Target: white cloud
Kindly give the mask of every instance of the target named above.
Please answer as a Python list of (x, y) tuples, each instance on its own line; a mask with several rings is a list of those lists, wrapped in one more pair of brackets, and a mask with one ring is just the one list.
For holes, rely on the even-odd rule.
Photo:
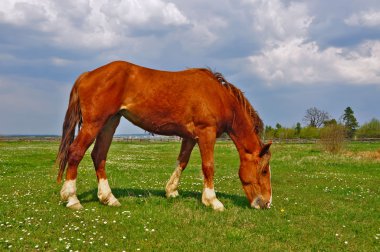
[(185, 24), (189, 23), (189, 21), (178, 9), (173, 3), (169, 3), (163, 8), (163, 12), (162, 10), (164, 24), (182, 25)]
[(34, 23), (46, 19), (47, 15), (46, 10), (46, 2), (42, 0), (39, 4), (38, 1), (20, 1), (4, 0), (0, 2), (0, 21), (3, 22), (21, 26), (30, 23)]
[(111, 1), (103, 0), (102, 3), (95, 9), (100, 9), (100, 12), (113, 19), (109, 22), (115, 21), (117, 24), (132, 25), (137, 25), (148, 24), (154, 27), (158, 24), (171, 25), (181, 25), (189, 23), (188, 20), (176, 6), (176, 5), (171, 2), (167, 3), (161, 0), (148, 0), (144, 1), (132, 0), (123, 0), (119, 2), (115, 1)]
[(133, 35), (132, 33), (137, 30), (148, 30), (152, 33), (157, 32), (161, 32), (169, 27), (185, 25), (190, 22), (185, 15), (177, 8), (175, 4), (161, 0), (149, 0), (145, 1), (129, 0), (112, 1), (106, 0), (83, 0), (79, 1), (75, 0), (62, 1), (42, 0), (2, 0), (0, 3), (0, 23), (5, 23), (21, 27), (25, 27), (33, 31), (38, 31), (43, 33), (48, 40), (61, 47), (68, 48), (87, 48), (91, 49), (106, 48), (119, 45)]
[(313, 19), (313, 17), (309, 15), (307, 6), (305, 3), (295, 2), (291, 2), (286, 6), (281, 0), (254, 0), (249, 2), (251, 11), (250, 12), (253, 16), (253, 24), (254, 30), (260, 37), (261, 35), (266, 43), (271, 43), (275, 41), (282, 41), (288, 39), (292, 39), (305, 36), (307, 34), (307, 30)]
[(270, 84), (274, 84), (285, 83), (289, 84), (293, 83), (304, 84), (329, 83), (356, 84), (380, 84), (380, 41), (368, 41), (351, 50), (335, 47), (329, 47), (325, 49), (320, 49), (316, 42), (306, 42), (297, 39), (281, 43), (277, 46), (264, 49), (260, 55), (254, 55), (249, 58), (251, 70)]
[(352, 14), (352, 15), (344, 20), (344, 21), (347, 25), (354, 26), (376, 27), (380, 26), (380, 10), (371, 10), (367, 11), (364, 11), (357, 13)]
[[(329, 46), (322, 48), (308, 36), (314, 17), (310, 15), (307, 3), (293, 2), (285, 3), (279, 0), (252, 0), (248, 2), (253, 6), (254, 28), (256, 35), (261, 35), (264, 43), (260, 52), (248, 57), (248, 72), (254, 73), (263, 79), (269, 85), (288, 84), (303, 84), (314, 85), (322, 83), (365, 84), (380, 84), (380, 41), (368, 41), (352, 48)], [(345, 21), (351, 25), (361, 25), (372, 26), (380, 21), (380, 13), (371, 11), (355, 14)]]

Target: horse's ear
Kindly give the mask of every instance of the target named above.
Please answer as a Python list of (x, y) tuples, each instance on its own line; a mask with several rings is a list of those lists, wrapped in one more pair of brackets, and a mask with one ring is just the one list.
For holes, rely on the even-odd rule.
[(263, 146), (263, 147), (260, 152), (259, 156), (260, 158), (262, 157), (269, 152), (269, 149), (272, 143), (272, 141), (269, 142)]

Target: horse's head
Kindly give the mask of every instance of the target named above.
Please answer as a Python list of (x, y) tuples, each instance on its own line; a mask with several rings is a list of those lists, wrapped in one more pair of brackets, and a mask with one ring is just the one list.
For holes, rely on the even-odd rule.
[(270, 208), (272, 200), (271, 177), (271, 172), (269, 162), (271, 155), (269, 149), (271, 142), (266, 144), (261, 148), (260, 152), (251, 154), (245, 154), (244, 160), (242, 160), (241, 165), (239, 172), (239, 176), (241, 180), (244, 190), (249, 201), (251, 206), (257, 209), (261, 209)]

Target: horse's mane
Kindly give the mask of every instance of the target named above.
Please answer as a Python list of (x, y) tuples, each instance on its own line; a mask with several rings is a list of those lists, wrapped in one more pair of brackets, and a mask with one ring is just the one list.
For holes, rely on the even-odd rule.
[(209, 69), (209, 70), (218, 81), (228, 92), (234, 96), (245, 112), (249, 115), (252, 120), (254, 127), (254, 129), (256, 134), (260, 134), (263, 132), (264, 126), (263, 122), (256, 111), (255, 110), (244, 95), (244, 93), (239, 89), (235, 86), (227, 81), (222, 74), (218, 72), (214, 72)]

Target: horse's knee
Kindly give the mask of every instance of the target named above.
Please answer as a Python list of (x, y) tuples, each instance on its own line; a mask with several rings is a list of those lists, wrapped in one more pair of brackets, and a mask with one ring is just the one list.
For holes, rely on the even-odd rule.
[(214, 162), (209, 161), (211, 162), (206, 162), (202, 163), (202, 169), (207, 171), (211, 170), (209, 171), (213, 170), (214, 166)]

